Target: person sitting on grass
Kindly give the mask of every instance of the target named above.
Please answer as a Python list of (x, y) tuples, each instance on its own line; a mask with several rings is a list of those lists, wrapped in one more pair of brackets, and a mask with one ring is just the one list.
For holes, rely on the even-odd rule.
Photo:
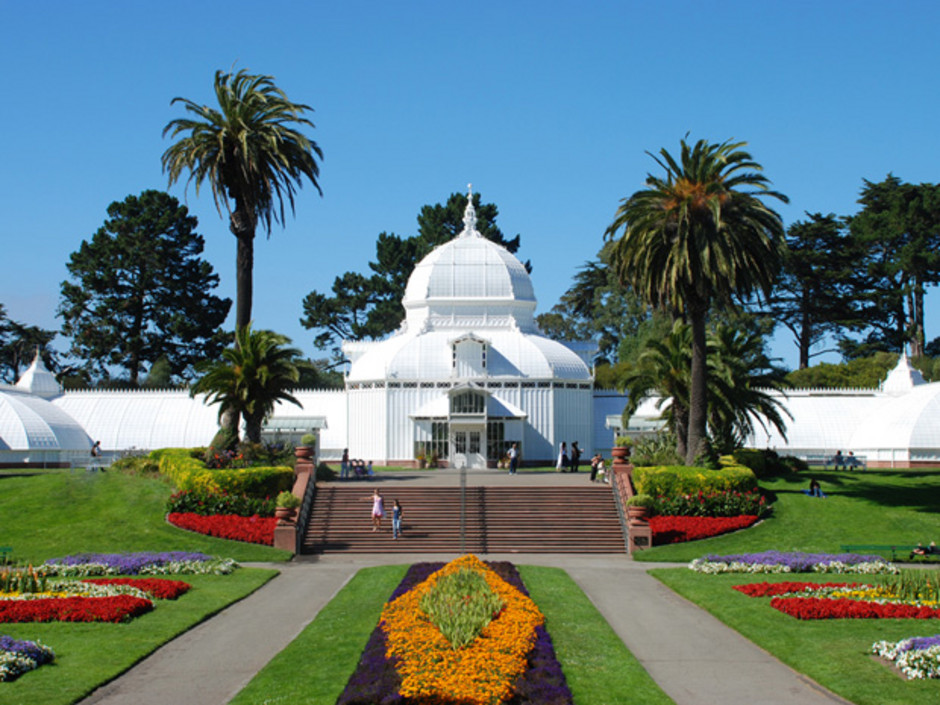
[(803, 493), (809, 495), (807, 496), (825, 498), (826, 496), (821, 490), (820, 484), (818, 482), (815, 478), (811, 478), (810, 483), (809, 489), (804, 489)]

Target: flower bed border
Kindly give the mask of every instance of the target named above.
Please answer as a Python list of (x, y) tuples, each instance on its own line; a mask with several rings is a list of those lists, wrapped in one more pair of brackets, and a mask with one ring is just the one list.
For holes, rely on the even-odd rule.
[[(337, 705), (363, 705), (380, 702), (387, 705), (404, 705), (407, 701), (398, 694), (401, 680), (393, 661), (386, 658), (387, 638), (380, 622), (372, 632), (358, 663), (343, 692), (337, 701)], [(513, 705), (572, 705), (573, 698), (555, 653), (551, 638), (544, 626), (538, 626), (536, 630), (535, 644), (529, 656), (527, 669), (514, 685)], [(402, 580), (389, 598), (390, 603), (427, 579), (431, 575), (445, 566), (444, 562), (422, 562), (411, 565)], [(528, 597), (528, 592), (515, 566), (509, 562), (486, 562), (487, 566), (503, 580)]]
[(238, 515), (203, 515), (192, 513), (169, 513), (166, 520), (171, 524), (179, 528), (210, 536), (264, 545), (273, 546), (274, 542), (274, 535), (277, 519), (273, 517), (263, 517), (256, 515), (245, 517)]

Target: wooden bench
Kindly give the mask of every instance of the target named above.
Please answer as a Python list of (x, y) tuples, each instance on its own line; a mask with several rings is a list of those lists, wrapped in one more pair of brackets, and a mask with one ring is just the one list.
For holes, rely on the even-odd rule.
[(917, 546), (912, 544), (908, 545), (897, 544), (891, 545), (861, 544), (841, 545), (841, 550), (848, 553), (873, 552), (883, 553), (891, 551), (891, 560), (895, 561), (898, 552), (910, 554)]

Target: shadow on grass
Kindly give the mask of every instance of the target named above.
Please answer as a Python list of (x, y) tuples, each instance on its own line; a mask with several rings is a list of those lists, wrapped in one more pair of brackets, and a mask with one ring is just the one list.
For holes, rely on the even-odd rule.
[(780, 481), (789, 484), (808, 484), (812, 477), (820, 482), (825, 493), (830, 496), (841, 496), (888, 508), (904, 508), (916, 512), (936, 514), (940, 513), (940, 470), (891, 470), (880, 469), (860, 471), (810, 471), (797, 475), (793, 474), (778, 478), (763, 478), (761, 482), (769, 499), (779, 494), (796, 494), (803, 491), (803, 487), (773, 487)]

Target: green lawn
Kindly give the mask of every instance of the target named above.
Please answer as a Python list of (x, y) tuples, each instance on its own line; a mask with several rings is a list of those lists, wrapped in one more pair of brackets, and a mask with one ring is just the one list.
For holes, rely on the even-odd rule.
[[(267, 665), (230, 704), (235, 705), (258, 705), (281, 702), (297, 705), (332, 705), (343, 690), (377, 621), (384, 603), (404, 575), (407, 566), (386, 566), (361, 570), (302, 633)], [(522, 566), (520, 571), (532, 596), (543, 612), (570, 687), (579, 705), (608, 705), (612, 703), (642, 702), (654, 705), (665, 705), (672, 702), (652, 680), (573, 581), (560, 569)]]
[(282, 561), (290, 559), (290, 553), (265, 546), (213, 538), (173, 527), (165, 522), (165, 502), (172, 492), (171, 486), (159, 479), (129, 476), (116, 472), (65, 471), (32, 475), (0, 474), (0, 545), (13, 547), (12, 558), (21, 563), (39, 563), (51, 558), (79, 552), (99, 552), (187, 550), (233, 558), (239, 561)]
[[(756, 527), (732, 534), (700, 541), (662, 546), (635, 554), (635, 559), (647, 561), (688, 561), (709, 553), (725, 554), (771, 550), (793, 550), (835, 552), (844, 544), (913, 544), (940, 539), (940, 471), (894, 470), (870, 470), (862, 472), (814, 472), (762, 480), (761, 488), (775, 499), (773, 514)], [(817, 479), (828, 496), (824, 499), (810, 498), (800, 491), (809, 485), (810, 476)]]
[[(12, 559), (21, 564), (38, 564), (49, 558), (81, 552), (115, 552), (183, 550), (196, 551), (243, 561), (284, 561), (291, 554), (268, 547), (208, 537), (174, 528), (164, 521), (164, 504), (173, 489), (160, 479), (129, 476), (114, 472), (64, 471), (26, 475), (8, 472), (0, 474), (0, 545), (13, 547)], [(276, 575), (276, 571), (243, 568), (228, 576), (180, 576), (195, 587), (176, 601), (157, 601), (155, 610), (126, 624), (1, 624), (0, 632), (20, 639), (39, 640), (54, 649), (56, 661), (10, 683), (0, 684), (0, 703), (53, 705), (73, 703), (135, 664), (162, 644), (247, 595)]]
[(171, 577), (190, 583), (194, 588), (175, 601), (156, 601), (153, 611), (124, 624), (34, 623), (0, 625), (0, 632), (18, 639), (37, 640), (52, 648), (56, 655), (55, 661), (8, 683), (0, 683), (0, 701), (5, 705), (68, 705), (85, 697), (97, 687), (113, 679), (168, 641), (259, 588), (278, 572), (271, 570), (242, 568), (227, 576), (188, 575)]
[(860, 619), (801, 621), (769, 607), (770, 598), (751, 598), (731, 588), (738, 584), (790, 580), (854, 582), (874, 579), (850, 575), (807, 575), (769, 576), (738, 574), (706, 575), (684, 568), (652, 569), (651, 574), (793, 668), (857, 705), (921, 705), (940, 702), (940, 684), (936, 681), (908, 680), (868, 653), (873, 642), (881, 640), (897, 641), (912, 636), (928, 636), (940, 633), (940, 624), (935, 620)]

